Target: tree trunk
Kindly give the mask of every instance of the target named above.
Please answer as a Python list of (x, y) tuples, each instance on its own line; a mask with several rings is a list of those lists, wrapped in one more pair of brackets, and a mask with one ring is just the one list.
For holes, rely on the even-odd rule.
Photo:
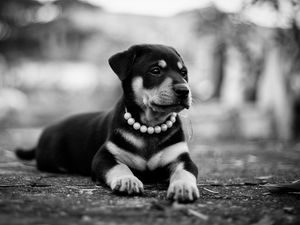
[(285, 140), (292, 138), (292, 119), (293, 113), (292, 108), (293, 106), (291, 97), (287, 89), (287, 85), (283, 62), (284, 64), (284, 60), (282, 60), (279, 48), (275, 46), (271, 46), (266, 56), (265, 67), (260, 84), (258, 91), (258, 102), (259, 106), (268, 111), (273, 118), (275, 131), (275, 135), (279, 138)]

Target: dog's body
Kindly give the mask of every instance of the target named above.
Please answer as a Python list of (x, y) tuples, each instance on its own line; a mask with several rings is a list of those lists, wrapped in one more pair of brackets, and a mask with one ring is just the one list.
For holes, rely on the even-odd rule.
[[(38, 168), (45, 171), (75, 173), (85, 175), (91, 175), (94, 180), (106, 183), (112, 190), (129, 194), (140, 194), (143, 190), (143, 185), (141, 181), (158, 181), (169, 180), (168, 197), (180, 201), (192, 201), (198, 198), (199, 194), (196, 184), (197, 168), (190, 158), (187, 146), (179, 117), (175, 118), (176, 113), (191, 105), (191, 96), (187, 81), (187, 71), (179, 54), (172, 48), (160, 45), (136, 45), (123, 52), (116, 54), (109, 59), (110, 66), (119, 77), (122, 83), (124, 94), (113, 109), (108, 112), (89, 113), (74, 116), (46, 129), (43, 133), (36, 148), (29, 153), (21, 150), (16, 151), (20, 158), (36, 158)], [(142, 127), (140, 123), (147, 125)]]

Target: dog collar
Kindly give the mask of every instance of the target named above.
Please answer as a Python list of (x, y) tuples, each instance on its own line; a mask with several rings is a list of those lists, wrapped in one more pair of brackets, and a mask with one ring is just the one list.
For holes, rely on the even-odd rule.
[(143, 125), (138, 122), (136, 122), (134, 118), (133, 119), (131, 113), (127, 112), (127, 110), (125, 107), (124, 119), (127, 120), (127, 123), (132, 126), (136, 130), (138, 130), (142, 133), (146, 133), (151, 134), (155, 133), (158, 134), (167, 130), (172, 127), (176, 120), (177, 113), (173, 112), (169, 120), (168, 120), (164, 123), (160, 125), (155, 126), (155, 127)]

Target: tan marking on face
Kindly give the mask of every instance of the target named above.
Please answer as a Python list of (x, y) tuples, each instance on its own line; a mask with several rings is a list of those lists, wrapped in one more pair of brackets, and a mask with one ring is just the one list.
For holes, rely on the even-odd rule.
[(172, 87), (172, 79), (168, 77), (157, 87), (150, 89), (145, 89), (143, 86), (143, 77), (135, 77), (132, 82), (132, 86), (135, 97), (135, 102), (145, 111), (141, 115), (141, 117), (135, 119), (139, 119), (142, 123), (150, 126), (154, 126), (161, 123), (165, 121), (169, 114), (164, 114), (166, 115), (160, 114), (158, 118), (157, 115), (154, 115), (155, 109), (151, 107), (153, 103), (161, 105), (169, 105), (174, 103), (175, 97)]
[(132, 88), (135, 96), (135, 100), (137, 104), (143, 108), (144, 104), (145, 106), (147, 102), (146, 99), (143, 98), (144, 93), (143, 82), (143, 78), (141, 77), (137, 77), (133, 79), (132, 84)]
[(167, 66), (167, 64), (165, 60), (159, 60), (158, 65), (163, 68), (166, 68)]
[(134, 92), (136, 95), (143, 91), (142, 88), (143, 90), (143, 78), (139, 76), (140, 77), (135, 77), (133, 80), (132, 85), (132, 89), (133, 87)]
[(179, 61), (177, 63), (178, 68), (181, 70), (183, 68), (183, 64)]
[(159, 167), (163, 167), (170, 163), (174, 162), (177, 158), (179, 156), (184, 153), (188, 153), (189, 152), (188, 147), (186, 142), (180, 142), (173, 145), (167, 147), (156, 154), (149, 159), (148, 163), (147, 163), (150, 170), (153, 170)]
[[(148, 103), (154, 102), (157, 104), (172, 104), (173, 102), (173, 98), (172, 83), (172, 79), (168, 77), (159, 85), (160, 86), (150, 89), (145, 89), (144, 91), (144, 95), (147, 100), (148, 105), (150, 104)], [(162, 95), (164, 96), (162, 99)]]
[[(132, 83), (132, 87), (135, 94), (135, 99), (136, 101), (142, 108), (149, 107), (151, 102), (154, 102), (158, 104), (172, 104), (173, 102), (173, 97), (172, 84), (172, 80), (171, 78), (167, 78), (157, 87), (151, 89), (147, 89), (143, 88), (143, 78), (141, 77), (135, 77)], [(164, 96), (163, 98), (160, 96)]]
[(138, 137), (132, 133), (126, 131), (121, 129), (119, 129), (117, 130), (120, 135), (128, 142), (134, 146), (139, 149), (141, 149), (145, 147), (145, 143), (143, 139), (140, 137)]

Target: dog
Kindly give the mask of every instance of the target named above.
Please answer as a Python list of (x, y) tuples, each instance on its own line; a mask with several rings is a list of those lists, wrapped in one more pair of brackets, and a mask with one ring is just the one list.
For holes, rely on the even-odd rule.
[(130, 195), (140, 195), (143, 191), (143, 182), (154, 182), (169, 181), (169, 186), (167, 192), (167, 199), (182, 202), (192, 202), (199, 198), (199, 191), (197, 187), (197, 178), (198, 170), (190, 156), (181, 121), (177, 113), (191, 106), (191, 92), (188, 83), (187, 69), (180, 55), (174, 48), (162, 45), (142, 44), (144, 45), (135, 45), (124, 51), (111, 56), (108, 61), (111, 68), (121, 81), (123, 94), (113, 109), (107, 112), (86, 113), (73, 116), (49, 127), (44, 130), (35, 148), (30, 150), (17, 149), (16, 154), (20, 159), (37, 159), (37, 167), (40, 171), (71, 173), (91, 176), (94, 181), (104, 183), (109, 186), (112, 191)]

